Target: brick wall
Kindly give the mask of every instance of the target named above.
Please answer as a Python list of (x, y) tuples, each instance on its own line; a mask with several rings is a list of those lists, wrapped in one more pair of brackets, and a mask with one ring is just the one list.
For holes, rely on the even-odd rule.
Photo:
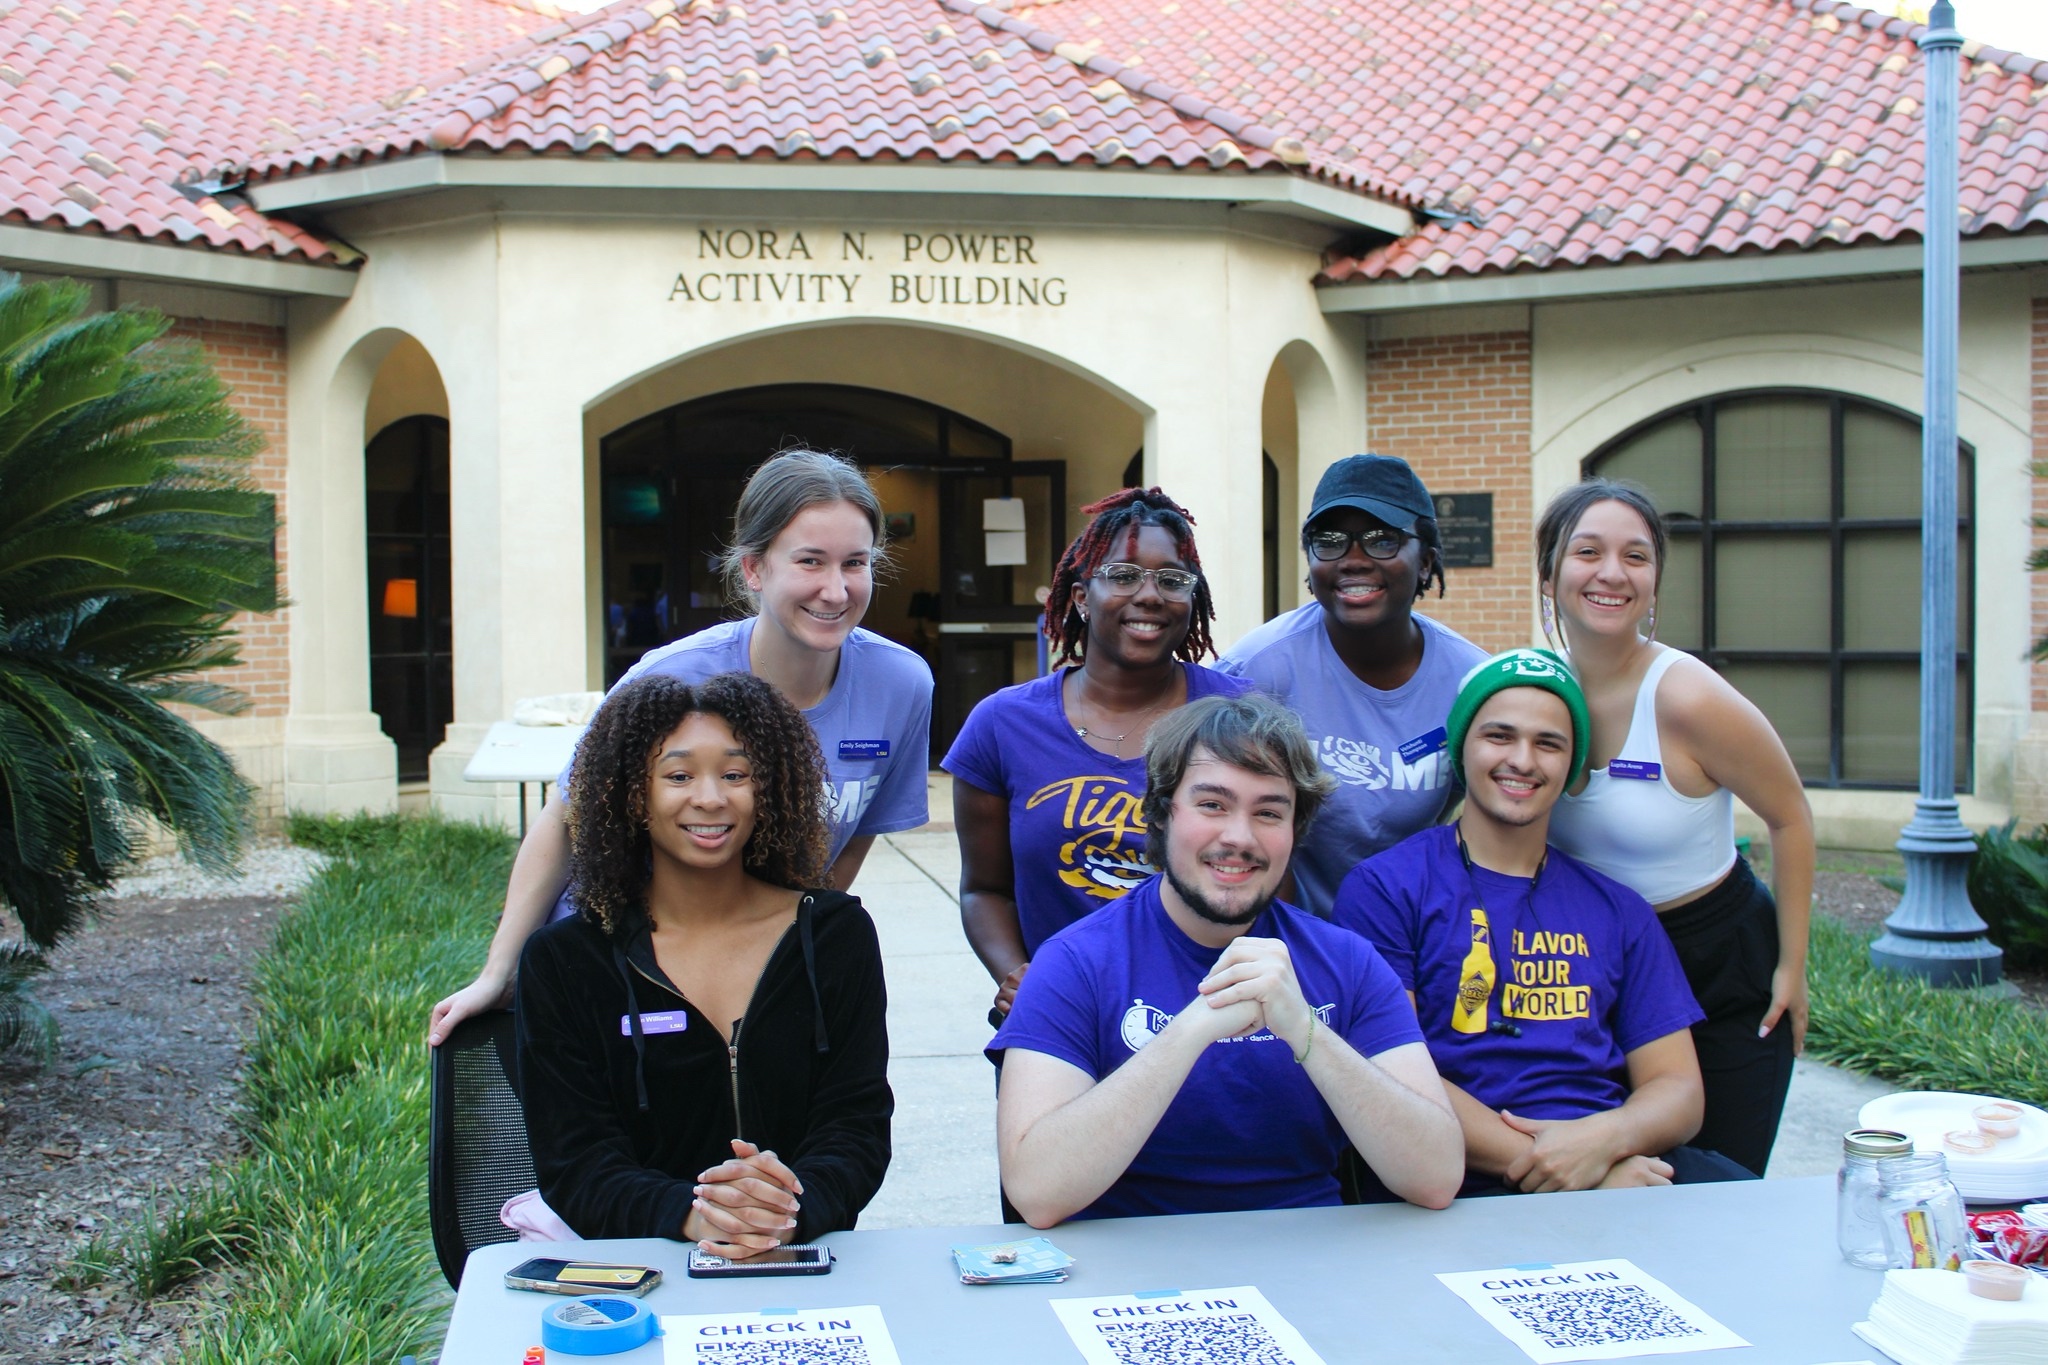
[[(2048, 465), (2048, 298), (2033, 300), (2031, 362), (2032, 398), (2032, 451), (2034, 460)], [(2048, 570), (2032, 576), (2032, 639), (2048, 637)], [(2048, 667), (2036, 666), (2032, 669), (2031, 711), (2048, 713)], [(2048, 517), (2048, 476), (2037, 476), (2033, 482), (2032, 511), (2036, 518)], [(2036, 547), (2048, 542), (2048, 532), (2036, 531), (2032, 539)]]
[[(262, 432), (266, 445), (254, 461), (249, 474), (260, 487), (276, 496), (279, 520), (285, 522), (286, 432), (286, 346), (283, 328), (265, 325), (182, 318), (174, 320), (172, 336), (199, 342), (233, 392), (231, 401)], [(240, 636), (240, 666), (214, 675), (214, 680), (236, 688), (250, 697), (252, 704), (243, 716), (272, 717), (285, 715), (289, 692), (289, 661), (285, 612), (262, 616), (243, 614), (232, 623)], [(281, 589), (285, 574), (288, 527), (280, 527), (277, 549)]]
[[(1494, 524), (1493, 568), (1449, 569), (1447, 596), (1426, 598), (1421, 608), (1487, 650), (1498, 650), (1528, 643), (1534, 590), (1532, 510), (1530, 504), (1531, 347), (1527, 331), (1380, 340), (1370, 346), (1368, 358), (1368, 449), (1408, 460), (1434, 494), (1492, 491)], [(2041, 315), (2037, 313), (2037, 349), (2041, 344)]]

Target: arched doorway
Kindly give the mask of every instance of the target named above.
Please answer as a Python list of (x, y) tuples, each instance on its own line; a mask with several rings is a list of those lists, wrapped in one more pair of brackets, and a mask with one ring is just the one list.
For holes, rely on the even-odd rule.
[[(731, 390), (671, 406), (613, 431), (600, 440), (604, 683), (609, 686), (646, 651), (744, 611), (726, 599), (716, 568), (746, 476), (774, 451), (800, 445), (842, 453), (858, 461), (875, 482), (889, 517), (894, 567), (879, 584), (864, 625), (924, 655), (939, 681), (933, 727), (934, 751), (942, 753), (975, 701), (1019, 679), (1039, 614), (1033, 588), (1046, 583), (1065, 538), (1065, 462), (1012, 460), (1010, 439), (997, 430), (933, 403), (881, 390), (839, 384), (778, 384)], [(1011, 534), (997, 500), (1006, 500), (1025, 532)]]
[(413, 415), (385, 424), (366, 445), (364, 457), (371, 707), (396, 749), (400, 783), (427, 780), (430, 756), (453, 718), (449, 422), (439, 415)]

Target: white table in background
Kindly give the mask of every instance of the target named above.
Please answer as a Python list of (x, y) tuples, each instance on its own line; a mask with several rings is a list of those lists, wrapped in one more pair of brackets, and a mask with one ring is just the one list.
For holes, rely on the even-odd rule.
[(466, 766), (463, 775), (465, 781), (483, 783), (515, 783), (519, 786), (520, 834), (523, 840), (527, 824), (527, 785), (539, 783), (541, 807), (546, 805), (548, 784), (553, 783), (569, 761), (587, 726), (525, 726), (507, 720), (491, 724), (484, 740)]
[[(685, 1244), (653, 1239), (573, 1243), (578, 1257), (660, 1267), (665, 1280), (646, 1300), (659, 1315), (743, 1311), (880, 1304), (904, 1365), (1044, 1365), (1081, 1359), (1045, 1301), (1150, 1290), (1256, 1285), (1327, 1362), (1455, 1362), (1459, 1365), (1528, 1365), (1526, 1357), (1434, 1278), (1436, 1273), (1625, 1257), (1753, 1344), (1749, 1349), (1641, 1358), (1720, 1365), (1799, 1365), (1871, 1359), (1874, 1353), (1849, 1331), (1879, 1294), (1882, 1273), (1849, 1267), (1835, 1249), (1833, 1179), (1817, 1178), (1468, 1200), (1440, 1213), (1399, 1205), (1079, 1222), (1045, 1234), (1078, 1261), (1063, 1285), (961, 1286), (947, 1251), (953, 1243), (987, 1243), (1029, 1233), (1015, 1226), (856, 1231), (823, 1237), (839, 1258), (831, 1275), (743, 1281), (691, 1280), (684, 1274)], [(482, 1247), (470, 1256), (441, 1359), (442, 1365), (511, 1365), (540, 1340), (539, 1315), (555, 1298), (503, 1288), (502, 1274), (532, 1254), (564, 1254), (539, 1243)], [(656, 1365), (662, 1358), (659, 1341), (603, 1359), (625, 1365)]]

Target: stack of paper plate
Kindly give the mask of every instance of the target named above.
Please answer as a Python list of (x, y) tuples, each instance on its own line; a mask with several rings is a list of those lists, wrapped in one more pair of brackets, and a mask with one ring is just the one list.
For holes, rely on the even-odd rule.
[(2033, 1106), (2009, 1100), (2021, 1110), (2019, 1133), (1981, 1154), (1957, 1153), (1943, 1145), (1944, 1135), (1955, 1130), (1975, 1131), (1973, 1108), (1998, 1101), (2000, 1097), (1951, 1092), (1903, 1092), (1880, 1097), (1864, 1105), (1858, 1118), (1862, 1127), (1896, 1130), (1913, 1138), (1916, 1153), (1946, 1155), (1951, 1180), (1965, 1199), (1980, 1202), (2016, 1203), (2048, 1196), (2048, 1114)]

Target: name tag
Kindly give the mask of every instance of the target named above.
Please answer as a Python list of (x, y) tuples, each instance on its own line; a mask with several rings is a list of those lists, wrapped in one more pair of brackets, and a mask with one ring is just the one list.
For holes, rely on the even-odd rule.
[(1655, 762), (1615, 759), (1608, 766), (1608, 774), (1614, 778), (1653, 781), (1659, 780), (1661, 776), (1661, 765)]
[(1399, 746), (1398, 753), (1404, 761), (1412, 764), (1422, 757), (1447, 748), (1447, 728), (1440, 726), (1433, 730), (1409, 740)]
[[(642, 1035), (665, 1034), (683, 1032), (687, 1026), (687, 1013), (683, 1011), (644, 1013), (639, 1016)], [(632, 1033), (631, 1015), (621, 1015), (621, 1035), (630, 1037)]]
[(876, 761), (889, 759), (891, 741), (884, 739), (866, 740), (841, 740), (837, 746), (840, 760)]

